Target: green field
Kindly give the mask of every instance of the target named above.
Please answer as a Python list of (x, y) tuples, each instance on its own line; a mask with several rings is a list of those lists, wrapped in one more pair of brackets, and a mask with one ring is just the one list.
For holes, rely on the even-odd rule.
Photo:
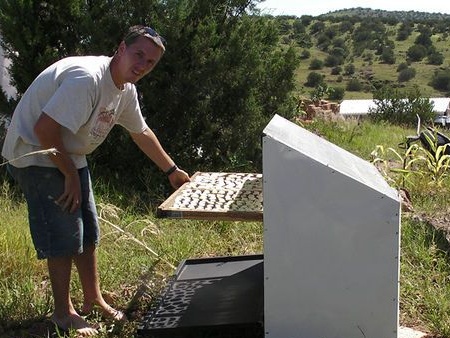
[[(148, 311), (151, 304), (157, 300), (177, 265), (185, 258), (243, 255), (261, 253), (263, 249), (263, 225), (258, 222), (235, 222), (156, 219), (152, 211), (156, 206), (147, 205), (137, 195), (134, 203), (122, 199), (120, 190), (103, 186), (101, 182), (96, 182), (96, 191), (108, 191), (97, 196), (102, 233), (99, 257), (102, 290), (112, 303), (126, 311), (129, 321), (122, 326), (103, 320), (99, 314), (94, 313), (87, 319), (100, 324), (100, 337), (135, 337), (137, 326)], [(396, 187), (402, 186), (410, 192), (414, 212), (405, 212), (402, 216), (400, 324), (427, 332), (433, 337), (450, 337), (450, 270), (448, 251), (449, 247), (443, 231), (435, 229), (431, 224), (440, 215), (448, 213), (448, 193), (450, 185), (446, 172), (439, 182), (431, 180), (430, 175), (412, 174), (406, 181), (383, 166), (399, 167), (402, 161), (389, 148), (401, 153), (397, 144), (414, 131), (383, 124), (315, 121), (307, 127), (345, 149), (367, 160), (373, 159), (373, 150), (378, 146), (381, 168), (388, 174), (387, 179)], [(30, 338), (59, 337), (46, 320), (52, 309), (51, 291), (44, 262), (36, 260), (28, 230), (25, 204), (19, 192), (5, 180), (0, 189), (0, 291), (0, 338), (15, 337)], [(82, 301), (79, 281), (74, 277), (72, 285), (75, 306), (80, 306)], [(76, 337), (72, 332), (67, 337)], [(424, 172), (429, 169), (421, 167)]]

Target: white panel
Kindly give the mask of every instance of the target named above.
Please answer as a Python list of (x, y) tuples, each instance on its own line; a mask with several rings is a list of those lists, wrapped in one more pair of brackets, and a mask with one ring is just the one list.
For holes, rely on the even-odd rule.
[(400, 205), (396, 193), (390, 188), (371, 164), (335, 146), (330, 147), (330, 143), (277, 116), (266, 129), (263, 141), (264, 216), (265, 328), (267, 338), (392, 338), (397, 337), (398, 318), (399, 266), (399, 243)]
[(276, 114), (264, 130), (264, 134), (269, 136), (274, 139), (278, 140), (295, 151), (301, 153), (326, 166), (341, 172), (341, 173), (361, 182), (366, 185), (387, 195), (394, 199), (397, 199), (397, 193), (386, 182), (375, 167), (366, 161), (326, 140), (277, 115)]

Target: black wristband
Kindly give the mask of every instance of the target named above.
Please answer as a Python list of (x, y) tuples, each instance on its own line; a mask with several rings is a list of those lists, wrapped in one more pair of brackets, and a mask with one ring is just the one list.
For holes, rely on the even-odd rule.
[(170, 175), (178, 169), (177, 165), (173, 165), (170, 169), (168, 169), (165, 173), (167, 176)]

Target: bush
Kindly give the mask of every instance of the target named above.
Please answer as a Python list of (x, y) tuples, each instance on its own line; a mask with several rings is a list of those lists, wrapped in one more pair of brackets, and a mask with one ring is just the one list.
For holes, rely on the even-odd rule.
[(435, 53), (430, 54), (427, 59), (428, 64), (435, 65), (440, 65), (444, 62), (444, 58), (443, 54), (438, 52), (433, 52)]
[(339, 75), (342, 71), (342, 67), (338, 66), (334, 67), (333, 67), (331, 71), (331, 75)]
[(416, 70), (413, 68), (411, 66), (400, 71), (398, 75), (398, 81), (400, 82), (404, 82), (408, 81), (413, 78), (414, 78), (416, 74)]
[(397, 70), (396, 68), (397, 72), (399, 72), (403, 70), (408, 68), (409, 67), (408, 63), (404, 62), (402, 63), (400, 63), (397, 68)]
[(448, 68), (446, 69), (437, 71), (433, 76), (431, 82), (431, 86), (435, 89), (441, 91), (446, 91), (450, 90), (450, 69)]
[(393, 49), (389, 47), (385, 47), (382, 52), (381, 57), (382, 62), (389, 64), (394, 64), (396, 59), (395, 58), (394, 51)]
[(428, 53), (427, 48), (422, 45), (418, 45), (416, 44), (412, 46), (407, 50), (407, 56), (408, 60), (418, 62), (416, 61), (421, 61), (427, 54)]
[(390, 86), (385, 86), (373, 93), (376, 108), (369, 110), (369, 117), (375, 121), (383, 121), (403, 126), (415, 127), (417, 123), (417, 119), (416, 115), (418, 115), (423, 123), (432, 123), (435, 115), (433, 111), (433, 105), (428, 98), (424, 98), (417, 87), (412, 90), (407, 92), (403, 92)]
[(305, 86), (310, 87), (315, 87), (323, 83), (323, 75), (320, 74), (316, 72), (310, 72), (307, 77), (307, 82), (306, 80)]
[(344, 69), (344, 75), (353, 75), (355, 72), (355, 68), (354, 64), (350, 63), (352, 64), (347, 64)]
[(343, 60), (343, 58), (338, 56), (332, 55), (328, 55), (325, 60), (325, 66), (330, 67), (334, 67), (339, 65), (342, 64)]
[(301, 60), (302, 59), (306, 59), (310, 58), (311, 54), (309, 50), (307, 49), (303, 49), (300, 55)]
[(331, 87), (329, 91), (328, 99), (331, 100), (337, 101), (341, 101), (344, 97), (345, 93), (345, 89), (342, 87)]
[(321, 60), (316, 58), (312, 60), (309, 67), (310, 70), (319, 70), (323, 68), (324, 64), (325, 63)]
[(356, 92), (361, 91), (363, 87), (360, 81), (356, 78), (352, 78), (352, 79), (348, 81), (346, 88), (347, 91), (351, 91)]

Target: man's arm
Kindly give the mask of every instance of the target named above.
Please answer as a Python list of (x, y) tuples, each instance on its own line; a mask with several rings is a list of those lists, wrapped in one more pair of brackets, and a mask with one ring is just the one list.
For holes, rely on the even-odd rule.
[(61, 205), (63, 209), (73, 212), (80, 206), (81, 200), (81, 187), (77, 169), (69, 155), (68, 155), (61, 138), (61, 132), (62, 126), (46, 114), (42, 113), (34, 127), (34, 131), (41, 145), (42, 149), (57, 148), (57, 154), (49, 154), (50, 158), (65, 177), (65, 186), (63, 194), (55, 201)]
[(190, 181), (189, 175), (184, 171), (177, 167), (172, 171), (169, 169), (174, 168), (175, 163), (166, 152), (161, 145), (159, 141), (153, 131), (148, 128), (141, 133), (130, 133), (133, 140), (138, 146), (160, 169), (166, 173), (169, 172), (168, 177), (172, 187), (176, 189), (186, 182)]

